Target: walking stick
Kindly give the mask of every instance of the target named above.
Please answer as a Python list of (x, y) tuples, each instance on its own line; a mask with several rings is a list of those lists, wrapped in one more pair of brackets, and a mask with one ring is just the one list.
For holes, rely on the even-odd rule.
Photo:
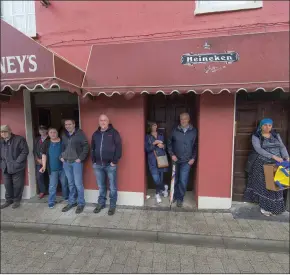
[(175, 175), (176, 167), (175, 162), (173, 162), (172, 169), (171, 183), (170, 188), (170, 194), (169, 199), (170, 205), (170, 209), (171, 211), (171, 207), (173, 202), (174, 195), (175, 179)]

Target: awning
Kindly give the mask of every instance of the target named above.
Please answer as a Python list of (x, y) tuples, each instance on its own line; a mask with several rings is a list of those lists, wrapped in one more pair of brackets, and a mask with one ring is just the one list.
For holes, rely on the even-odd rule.
[(47, 90), (54, 88), (62, 89), (81, 94), (81, 86), (84, 74), (84, 71), (73, 65), (66, 60), (62, 58), (5, 22), (1, 19), (1, 91), (2, 95), (6, 94), (10, 94), (15, 91), (25, 88), (29, 90), (33, 90), (37, 88), (41, 88)]
[(243, 90), (250, 92), (258, 90), (271, 91), (278, 89), (289, 92), (289, 32), (284, 32), (237, 35), (209, 38), (202, 38), (158, 41), (102, 45), (96, 45), (92, 46), (90, 57), (83, 83), (84, 96), (90, 94), (94, 96), (102, 94), (109, 96), (114, 94), (143, 93), (152, 94), (161, 93), (165, 94), (194, 92), (198, 95), (207, 91), (216, 94), (226, 91), (230, 93), (234, 93)]

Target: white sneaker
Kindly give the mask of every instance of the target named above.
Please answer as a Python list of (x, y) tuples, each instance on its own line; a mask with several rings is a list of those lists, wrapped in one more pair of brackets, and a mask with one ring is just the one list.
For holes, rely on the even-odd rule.
[(157, 194), (155, 195), (156, 201), (158, 204), (162, 202), (161, 198), (159, 194)]
[(168, 197), (168, 185), (165, 185), (165, 189), (162, 193), (163, 197)]
[(261, 213), (266, 216), (268, 217), (272, 215), (272, 213), (261, 208)]

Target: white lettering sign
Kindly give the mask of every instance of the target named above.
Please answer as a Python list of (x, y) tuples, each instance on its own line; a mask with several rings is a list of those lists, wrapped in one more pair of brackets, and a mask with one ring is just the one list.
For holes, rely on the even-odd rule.
[(38, 70), (37, 69), (36, 56), (34, 55), (24, 55), (20, 56), (9, 56), (1, 57), (1, 72), (2, 74), (9, 73), (7, 74), (18, 73), (34, 72)]

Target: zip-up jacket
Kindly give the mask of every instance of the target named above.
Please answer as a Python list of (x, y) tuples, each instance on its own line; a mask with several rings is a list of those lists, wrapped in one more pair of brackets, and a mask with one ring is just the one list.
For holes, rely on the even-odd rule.
[(0, 141), (0, 152), (1, 152), (0, 156), (2, 172), (4, 173), (13, 174), (21, 171), (25, 169), (27, 157), (29, 153), (29, 151), (27, 143), (24, 137), (17, 135), (12, 134), (10, 139), (7, 141), (1, 138)]
[(42, 143), (41, 136), (37, 136), (39, 137), (36, 137), (34, 144), (33, 150), (34, 156), (38, 158), (39, 159), (41, 159), (41, 154), (43, 147), (45, 147), (49, 141), (49, 137), (47, 135), (47, 137)]
[(180, 162), (187, 162), (192, 159), (196, 159), (197, 153), (197, 129), (190, 125), (185, 134), (181, 126), (179, 126), (173, 130), (170, 137), (169, 137), (167, 146), (168, 150), (168, 152), (171, 156), (175, 155), (177, 158), (179, 163)]
[(112, 163), (117, 164), (120, 159), (122, 155), (122, 148), (121, 139), (120, 135), (117, 130), (115, 130), (111, 123), (106, 131), (101, 131), (100, 126), (94, 133), (92, 136), (91, 146), (92, 154), (92, 162), (101, 165), (107, 165), (112, 162)]
[(78, 159), (82, 160), (83, 162), (86, 158), (88, 154), (89, 150), (89, 146), (88, 141), (83, 132), (81, 129), (76, 129), (74, 133), (71, 136), (66, 130), (62, 136), (62, 151), (61, 158), (68, 162), (73, 162)]

